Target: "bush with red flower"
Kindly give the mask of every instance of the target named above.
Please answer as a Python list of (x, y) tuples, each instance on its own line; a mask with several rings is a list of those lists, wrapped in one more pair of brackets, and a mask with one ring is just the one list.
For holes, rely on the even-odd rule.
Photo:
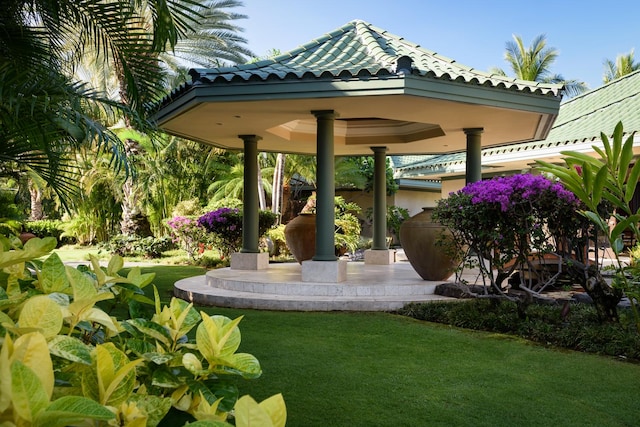
[(210, 244), (210, 237), (207, 232), (202, 226), (198, 224), (198, 219), (185, 216), (177, 216), (166, 221), (170, 229), (172, 238), (175, 244), (179, 244), (186, 253), (190, 260), (196, 260), (202, 256), (205, 250)]
[(581, 233), (589, 224), (578, 212), (582, 206), (578, 199), (559, 183), (550, 180), (541, 175), (521, 174), (470, 183), (459, 191), (450, 194), (448, 198), (440, 200), (434, 211), (434, 221), (440, 222), (451, 230), (458, 245), (469, 247), (469, 252), (475, 256), (485, 279), (489, 279), (493, 289), (501, 294), (503, 287), (502, 282), (510, 276), (516, 267), (528, 264), (532, 254), (540, 255), (553, 252), (563, 256), (571, 253), (582, 254), (586, 239), (586, 233)]

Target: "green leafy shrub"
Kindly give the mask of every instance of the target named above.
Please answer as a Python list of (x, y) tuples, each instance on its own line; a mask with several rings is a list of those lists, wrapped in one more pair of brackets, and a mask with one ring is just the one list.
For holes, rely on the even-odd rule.
[(291, 256), (291, 255), (286, 244), (286, 240), (284, 231), (285, 229), (285, 224), (281, 224), (275, 227), (268, 229), (264, 235), (270, 239), (273, 246), (272, 250), (270, 252), (272, 256)]
[[(154, 273), (143, 274), (136, 266), (126, 276), (120, 275), (123, 259), (115, 255), (104, 268), (93, 258), (90, 265), (76, 268), (65, 266), (56, 254), (49, 255), (43, 263), (33, 261), (51, 252), (57, 242), (52, 238), (28, 240), (23, 249), (10, 249), (3, 240), (0, 250), (0, 331), (3, 335), (0, 351), (0, 418), (9, 425), (64, 426), (89, 422), (98, 425), (157, 426), (171, 408), (185, 415), (184, 420), (209, 421), (207, 425), (230, 426), (226, 421), (230, 412), (234, 411), (236, 426), (265, 425), (259, 420), (267, 420), (274, 426), (285, 426), (286, 411), (281, 394), (259, 403), (247, 397), (240, 398), (235, 379), (252, 379), (261, 375), (259, 361), (251, 354), (237, 352), (242, 341), (238, 325), (242, 317), (234, 319), (198, 312), (190, 303), (173, 298), (168, 306), (161, 307), (158, 291), (154, 289), (155, 300), (148, 299), (141, 290), (153, 281)], [(128, 304), (129, 317), (113, 318), (103, 308), (116, 298), (118, 305)], [(140, 309), (140, 304), (147, 304), (148, 310)], [(25, 263), (31, 264), (31, 269), (25, 268)]]
[(186, 200), (181, 201), (176, 205), (172, 211), (172, 217), (183, 216), (196, 216), (201, 212), (202, 208), (200, 202), (198, 198)]
[(358, 249), (360, 241), (361, 226), (357, 214), (361, 212), (360, 206), (353, 202), (346, 202), (342, 196), (336, 196), (334, 200), (335, 206), (335, 245), (338, 251), (342, 249), (352, 253)]
[(174, 241), (169, 237), (144, 237), (120, 234), (113, 237), (108, 241), (99, 245), (102, 248), (113, 254), (125, 257), (142, 257), (150, 259), (160, 258), (163, 252), (173, 249), (175, 246)]
[(44, 219), (46, 220), (28, 221), (23, 224), (24, 231), (31, 233), (40, 238), (49, 237), (55, 238), (58, 242), (58, 246), (75, 243), (75, 238), (68, 236), (62, 236), (65, 231), (63, 222), (60, 220), (52, 220)]
[(528, 307), (526, 318), (519, 316), (517, 303), (513, 301), (477, 298), (479, 299), (450, 302), (414, 303), (407, 305), (397, 313), (417, 319), (444, 324), (462, 328), (502, 333), (517, 336), (546, 345), (640, 361), (640, 337), (635, 331), (632, 312), (628, 309), (621, 310), (621, 323), (600, 323), (595, 307), (590, 304), (571, 303), (568, 316), (562, 317), (562, 305), (533, 304)]
[[(410, 215), (408, 209), (394, 205), (387, 206), (386, 221), (386, 226), (388, 234), (392, 238), (391, 245), (398, 243), (400, 228), (403, 222), (410, 218)], [(372, 221), (373, 217), (373, 208), (369, 207), (366, 211), (366, 217), (368, 221)]]

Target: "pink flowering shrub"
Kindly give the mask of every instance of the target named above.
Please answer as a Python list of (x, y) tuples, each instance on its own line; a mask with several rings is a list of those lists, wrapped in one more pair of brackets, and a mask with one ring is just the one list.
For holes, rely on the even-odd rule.
[[(572, 192), (566, 190), (563, 186), (540, 175), (522, 174), (475, 182), (439, 201), (434, 211), (434, 220), (450, 228), (458, 245), (468, 247), (471, 253), (477, 256), (480, 269), (498, 292), (502, 289), (502, 281), (511, 275), (515, 266), (527, 264), (531, 254), (557, 253), (562, 256), (573, 254), (580, 256), (586, 243), (586, 229), (588, 222), (578, 212), (582, 205)], [(496, 278), (492, 273), (495, 269), (498, 273)], [(487, 267), (482, 260), (489, 260)]]
[(177, 216), (168, 220), (167, 224), (170, 228), (173, 241), (184, 249), (189, 259), (194, 260), (200, 258), (209, 244), (209, 237), (207, 231), (199, 224), (197, 219), (184, 216)]

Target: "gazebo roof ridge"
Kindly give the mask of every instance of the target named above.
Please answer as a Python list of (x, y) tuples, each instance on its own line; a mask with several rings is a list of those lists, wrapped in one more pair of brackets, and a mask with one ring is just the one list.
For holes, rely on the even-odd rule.
[(291, 78), (287, 73), (292, 73), (300, 80), (311, 73), (320, 79), (327, 70), (335, 78), (342, 78), (346, 75), (355, 78), (365, 70), (371, 76), (387, 76), (397, 73), (396, 67), (398, 59), (408, 56), (412, 61), (412, 74), (418, 76), (498, 88), (521, 91), (545, 95), (558, 96), (562, 85), (527, 81), (486, 72), (460, 63), (450, 58), (416, 44), (362, 20), (354, 20), (338, 28), (291, 50), (271, 58), (245, 64), (206, 69), (200, 68), (191, 69), (192, 84), (202, 83), (229, 83), (240, 78), (247, 81), (251, 78), (259, 78), (265, 81), (270, 78)]

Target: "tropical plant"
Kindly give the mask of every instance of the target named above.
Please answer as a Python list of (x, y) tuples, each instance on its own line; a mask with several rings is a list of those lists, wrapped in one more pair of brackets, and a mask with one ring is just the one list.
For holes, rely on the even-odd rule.
[[(410, 218), (410, 215), (408, 209), (394, 205), (387, 206), (386, 223), (387, 232), (392, 237), (392, 242), (398, 239), (400, 228), (403, 222)], [(371, 207), (366, 209), (366, 217), (368, 221), (373, 221), (373, 208)]]
[[(126, 276), (118, 274), (123, 265), (122, 258), (113, 256), (106, 267), (101, 267), (94, 257), (90, 266), (75, 268), (64, 265), (56, 254), (50, 255), (43, 263), (34, 260), (49, 253), (57, 245), (54, 238), (36, 239), (27, 242), (22, 249), (8, 249), (5, 238), (1, 243), (0, 264), (3, 274), (0, 278), (0, 332), (4, 334), (0, 352), (0, 420), (11, 425), (66, 426), (90, 420), (115, 422), (119, 425), (156, 426), (172, 408), (189, 415), (189, 420), (224, 422), (233, 409), (236, 420), (248, 426), (265, 418), (274, 425), (283, 426), (287, 416), (282, 397), (277, 395), (258, 405), (250, 399), (238, 399), (238, 389), (232, 381), (234, 377), (257, 378), (261, 373), (259, 362), (250, 353), (237, 353), (241, 340), (238, 324), (242, 317), (234, 319), (198, 312), (187, 302), (173, 298), (168, 306), (161, 307), (157, 289), (154, 301), (148, 299), (141, 290), (154, 279), (154, 274), (142, 274), (139, 268), (132, 268)], [(118, 319), (107, 314), (99, 305), (114, 298), (120, 308), (127, 305), (131, 318)], [(195, 339), (186, 336), (195, 329)]]
[[(351, 179), (352, 185), (359, 188), (363, 188), (365, 191), (370, 192), (374, 190), (374, 158), (371, 156), (366, 156), (362, 157), (350, 157), (346, 159), (352, 164), (357, 174), (352, 173), (346, 176), (347, 180)], [(387, 156), (385, 169), (386, 173), (386, 194), (390, 196), (396, 193), (399, 187), (393, 176), (393, 170), (391, 166), (390, 160)]]
[(149, 259), (161, 258), (164, 252), (176, 248), (176, 244), (172, 238), (168, 236), (156, 237), (151, 236), (143, 237), (118, 234), (111, 237), (108, 241), (99, 243), (98, 248), (106, 250), (109, 254), (118, 255), (124, 257), (141, 257)]
[[(29, 167), (54, 189), (65, 203), (76, 190), (72, 154), (73, 150), (89, 142), (112, 154), (116, 168), (126, 166), (123, 156), (124, 148), (121, 141), (108, 127), (124, 116), (139, 129), (150, 129), (149, 124), (142, 118), (146, 110), (145, 102), (162, 93), (162, 86), (158, 84), (159, 68), (148, 60), (148, 54), (174, 45), (186, 24), (198, 17), (175, 8), (176, 4), (151, 1), (144, 2), (151, 12), (153, 27), (150, 31), (140, 25), (140, 15), (135, 4), (125, 1), (116, 1), (100, 4), (90, 1), (46, 1), (8, 0), (2, 9), (0, 20), (4, 29), (0, 35), (1, 56), (0, 67), (1, 120), (0, 133), (0, 161), (16, 170)], [(113, 101), (100, 91), (74, 78), (73, 71), (80, 61), (89, 55), (96, 59), (115, 58), (123, 75), (122, 83), (129, 93), (126, 102)]]
[[(182, 20), (184, 25), (171, 46), (164, 46), (153, 54), (147, 56), (147, 63), (169, 70), (179, 69), (181, 61), (200, 66), (221, 65), (220, 61), (228, 59), (236, 63), (242, 63), (251, 55), (250, 51), (241, 45), (247, 41), (237, 34), (242, 30), (231, 22), (235, 20), (246, 18), (246, 16), (225, 10), (242, 5), (242, 3), (234, 0), (205, 0), (198, 2), (190, 0), (182, 0), (167, 4), (168, 17), (175, 21)], [(123, 205), (122, 234), (129, 234), (135, 218), (141, 208), (136, 184), (130, 176), (125, 181), (123, 187)], [(129, 98), (129, 88), (123, 84), (126, 80), (124, 74), (126, 70), (120, 68), (118, 61), (106, 61), (111, 65), (115, 65), (115, 72), (120, 85), (120, 97), (126, 102)], [(125, 151), (129, 157), (140, 152), (139, 145), (136, 140), (125, 138)], [(144, 25), (149, 25), (147, 12), (153, 12), (153, 7), (149, 8), (147, 2), (143, 2), (140, 18)], [(135, 127), (128, 123), (124, 123), (128, 127)], [(171, 49), (172, 55), (165, 54)]]
[[(162, 134), (153, 144), (149, 138), (141, 139), (141, 154), (132, 157), (137, 171), (136, 186), (140, 207), (148, 218), (153, 234), (157, 236), (166, 234), (165, 220), (174, 216), (198, 215), (207, 199), (207, 189), (210, 183), (222, 178), (230, 163), (234, 161), (235, 155), (225, 151), (202, 144)], [(116, 179), (121, 188), (124, 181)]]
[[(209, 185), (208, 192), (212, 201), (218, 201), (224, 198), (230, 198), (243, 199), (244, 193), (244, 165), (239, 161), (244, 156), (238, 154), (238, 161), (229, 167), (228, 171)], [(273, 174), (273, 169), (269, 167), (261, 167), (260, 170), (261, 177), (260, 182), (264, 191), (269, 194), (271, 193), (271, 183), (269, 179)]]
[[(640, 217), (640, 210), (635, 211), (631, 204), (640, 176), (640, 162), (634, 162), (634, 132), (626, 137), (622, 122), (618, 122), (613, 131), (611, 139), (601, 131), (602, 148), (596, 145), (592, 147), (600, 157), (592, 157), (586, 154), (573, 151), (563, 151), (565, 166), (539, 161), (540, 169), (555, 176), (580, 199), (584, 206), (580, 213), (591, 222), (606, 239), (615, 254), (615, 279), (611, 288), (594, 268), (584, 268), (582, 274), (582, 281), (588, 288), (593, 287), (595, 291), (605, 292), (609, 304), (598, 306), (600, 315), (612, 320), (617, 320), (616, 305), (623, 293), (629, 297), (635, 317), (638, 330), (640, 331), (640, 316), (637, 305), (640, 300), (640, 270), (637, 264), (627, 266), (619, 257), (624, 248), (623, 235), (629, 229), (636, 238), (640, 238), (640, 230), (638, 224)], [(607, 219), (609, 211), (603, 214), (601, 207), (605, 203), (610, 206), (617, 221), (616, 225), (610, 229)]]
[[(551, 74), (551, 67), (557, 58), (558, 52), (555, 48), (547, 47), (546, 39), (546, 35), (539, 35), (534, 39), (529, 47), (525, 47), (522, 38), (513, 34), (513, 41), (506, 42), (506, 49), (504, 57), (515, 77), (524, 80), (548, 83), (558, 83), (563, 84), (565, 93), (570, 97), (583, 93), (589, 89), (586, 84), (577, 80), (566, 80), (562, 75), (556, 74)], [(500, 68), (493, 68), (490, 72), (505, 76), (508, 74)]]
[(604, 66), (605, 70), (603, 76), (603, 83), (608, 83), (630, 73), (640, 69), (640, 63), (636, 62), (634, 58), (634, 48), (627, 54), (622, 54), (617, 56), (615, 62), (609, 59), (604, 60)]
[(357, 214), (361, 212), (360, 206), (353, 202), (348, 202), (341, 196), (336, 196), (334, 200), (335, 206), (335, 246), (338, 251), (345, 250), (351, 253), (355, 252), (359, 245), (360, 241), (361, 226)]
[(32, 221), (28, 221), (23, 224), (23, 230), (26, 232), (31, 233), (40, 238), (49, 237), (55, 237), (59, 244), (64, 242), (63, 238), (61, 237), (64, 232), (64, 226), (61, 220), (52, 220), (44, 219), (46, 220)]

